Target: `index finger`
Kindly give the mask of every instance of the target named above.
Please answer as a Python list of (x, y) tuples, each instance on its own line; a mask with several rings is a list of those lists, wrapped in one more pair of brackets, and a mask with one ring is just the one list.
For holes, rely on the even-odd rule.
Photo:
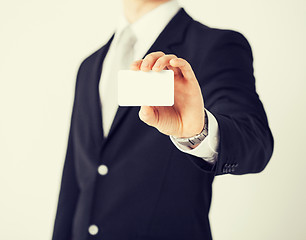
[(170, 62), (169, 62), (172, 67), (178, 67), (181, 71), (182, 75), (188, 80), (191, 80), (196, 79), (195, 75), (192, 69), (190, 64), (184, 59), (180, 58), (173, 58), (175, 59), (171, 59)]

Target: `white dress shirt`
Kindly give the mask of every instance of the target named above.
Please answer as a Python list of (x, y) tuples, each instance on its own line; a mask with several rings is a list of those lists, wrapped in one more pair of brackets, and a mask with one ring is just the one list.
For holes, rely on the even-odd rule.
[[(137, 40), (134, 46), (134, 60), (142, 59), (162, 31), (172, 18), (173, 18), (180, 8), (179, 4), (176, 0), (172, 0), (160, 5), (143, 16), (135, 22), (131, 24), (131, 27), (136, 36)], [(218, 155), (219, 137), (219, 133), (218, 124), (214, 116), (206, 109), (208, 120), (208, 135), (198, 146), (193, 149), (187, 146), (182, 145), (175, 140), (172, 136), (169, 136), (174, 145), (181, 151), (202, 158), (206, 161), (213, 163), (217, 160)], [(116, 49), (116, 45), (122, 31), (129, 23), (122, 12), (122, 14), (119, 19), (115, 35), (108, 52), (103, 62), (103, 66), (101, 76), (101, 80), (99, 86), (100, 96), (107, 90), (105, 86), (106, 81), (116, 79), (108, 79), (104, 76), (110, 76), (109, 72), (111, 71), (111, 63), (116, 60), (114, 58), (114, 49)], [(110, 129), (110, 124), (103, 123), (103, 128), (105, 137), (107, 136)], [(107, 115), (107, 112), (103, 112), (103, 115)]]

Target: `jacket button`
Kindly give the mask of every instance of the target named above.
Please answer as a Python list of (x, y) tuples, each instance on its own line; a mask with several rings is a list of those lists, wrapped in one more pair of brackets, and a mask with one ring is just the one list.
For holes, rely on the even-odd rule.
[(108, 169), (106, 165), (100, 165), (98, 168), (98, 173), (101, 175), (106, 175), (108, 173)]
[(88, 230), (91, 236), (92, 235), (96, 235), (97, 234), (99, 230), (97, 226), (93, 224), (94, 225), (90, 225), (88, 229)]

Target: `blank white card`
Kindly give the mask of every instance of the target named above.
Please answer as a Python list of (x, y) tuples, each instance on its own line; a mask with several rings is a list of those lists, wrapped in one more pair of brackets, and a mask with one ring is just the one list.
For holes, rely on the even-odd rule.
[(118, 73), (118, 102), (119, 106), (143, 106), (141, 105), (150, 106), (172, 106), (174, 103), (174, 72), (171, 70), (163, 70), (159, 72), (149, 71), (150, 72), (127, 70), (120, 70)]

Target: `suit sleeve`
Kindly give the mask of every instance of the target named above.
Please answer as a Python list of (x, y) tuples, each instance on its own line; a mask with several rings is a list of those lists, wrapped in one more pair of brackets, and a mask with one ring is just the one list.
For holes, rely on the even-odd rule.
[(253, 58), (251, 48), (248, 42), (243, 35), (237, 32), (228, 30), (224, 30), (213, 43), (208, 53), (201, 60), (201, 68), (203, 72), (199, 81), (204, 99), (205, 106), (215, 117), (218, 123), (220, 138), (218, 154), (218, 159), (214, 165), (208, 165), (200, 158), (190, 155), (187, 157), (202, 170), (208, 172), (212, 172), (216, 175), (227, 174), (225, 173), (238, 174), (257, 173), (262, 171), (266, 166), (273, 152), (273, 137), (269, 127), (267, 117), (263, 106), (256, 91), (255, 84), (255, 79), (253, 73)]
[(74, 156), (75, 148), (74, 150), (75, 143), (74, 145), (73, 128), (75, 119), (74, 115), (75, 109), (77, 105), (77, 82), (76, 82), (74, 102), (72, 111), (68, 142), (62, 175), (61, 185), (60, 190), (57, 209), (54, 226), (52, 240), (71, 240), (71, 234), (73, 218), (79, 194), (79, 189), (78, 184), (76, 178)]

